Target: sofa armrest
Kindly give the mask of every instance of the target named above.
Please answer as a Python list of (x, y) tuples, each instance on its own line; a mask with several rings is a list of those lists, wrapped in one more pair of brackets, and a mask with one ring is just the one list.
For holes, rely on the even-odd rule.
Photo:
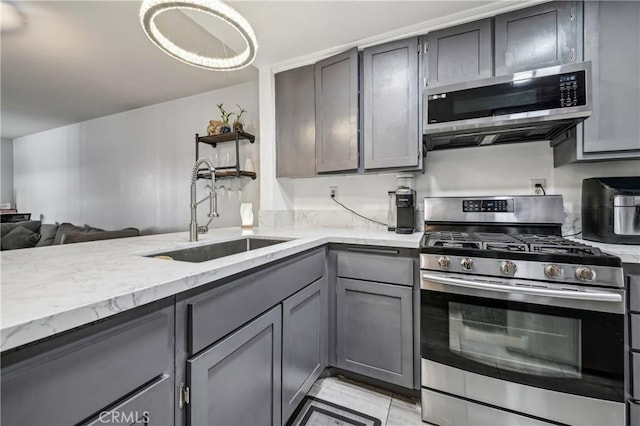
[(140, 236), (140, 231), (136, 228), (123, 228), (125, 229), (114, 231), (88, 232), (73, 232), (65, 233), (61, 240), (61, 244), (65, 244), (74, 243), (121, 238)]

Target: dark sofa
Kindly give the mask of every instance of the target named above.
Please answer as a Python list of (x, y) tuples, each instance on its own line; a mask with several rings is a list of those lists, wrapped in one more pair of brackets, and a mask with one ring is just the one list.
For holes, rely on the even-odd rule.
[(137, 228), (126, 228), (114, 231), (106, 231), (99, 228), (95, 228), (85, 225), (82, 227), (76, 226), (70, 223), (54, 224), (43, 224), (39, 221), (26, 221), (14, 223), (0, 223), (0, 246), (2, 250), (6, 250), (83, 242), (137, 236), (141, 234)]

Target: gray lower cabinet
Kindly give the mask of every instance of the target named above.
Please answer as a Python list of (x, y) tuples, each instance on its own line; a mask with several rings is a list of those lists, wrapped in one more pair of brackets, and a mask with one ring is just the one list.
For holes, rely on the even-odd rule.
[(338, 277), (337, 282), (337, 294), (336, 317), (337, 337), (337, 367), (412, 389), (414, 380), (413, 369), (413, 316), (412, 287), (343, 278)]
[(424, 62), (427, 87), (434, 87), (449, 84), (466, 82), (486, 78), (493, 77), (493, 22), (491, 18), (481, 20), (435, 31), (427, 34), (426, 39), (427, 58)]
[(190, 425), (195, 426), (226, 425), (281, 425), (281, 353), (282, 337), (281, 332), (282, 316), (281, 307), (277, 306), (187, 362), (187, 378), (190, 388), (190, 401), (188, 407), (188, 420)]
[(327, 365), (328, 359), (328, 284), (325, 276), (282, 302), (282, 424), (286, 423), (293, 412)]
[(579, 3), (568, 1), (554, 1), (496, 16), (494, 21), (495, 41), (495, 75), (503, 75), (528, 70), (578, 62), (578, 33)]
[(419, 46), (417, 36), (409, 39), (397, 41), (364, 49), (362, 70), (363, 80), (363, 129), (364, 151), (364, 169), (369, 170), (391, 168), (416, 168), (421, 166), (421, 148), (422, 136), (420, 126), (419, 101)]
[(315, 100), (316, 168), (317, 172), (335, 172), (355, 170), (358, 168), (358, 57), (357, 47), (321, 61), (315, 64)]
[(173, 425), (173, 375), (174, 327), (173, 304), (171, 300), (171, 306), (164, 302), (156, 302), (144, 308), (124, 313), (90, 326), (81, 328), (32, 346), (2, 354), (2, 368), (1, 423), (7, 425), (71, 425), (100, 419), (119, 424), (132, 424), (144, 418), (144, 411), (154, 418), (146, 423), (158, 425)]
[(632, 426), (640, 426), (640, 403), (636, 401), (630, 401), (629, 404), (629, 425)]
[(560, 145), (554, 148), (554, 162), (556, 166), (570, 162), (640, 158), (640, 77), (640, 50), (637, 45), (640, 38), (640, 1), (589, 1), (584, 3), (584, 60), (592, 62), (592, 115), (579, 127), (576, 135)]
[(314, 176), (316, 172), (315, 155), (315, 82), (314, 65), (309, 65), (275, 74), (276, 142), (276, 177), (299, 177)]

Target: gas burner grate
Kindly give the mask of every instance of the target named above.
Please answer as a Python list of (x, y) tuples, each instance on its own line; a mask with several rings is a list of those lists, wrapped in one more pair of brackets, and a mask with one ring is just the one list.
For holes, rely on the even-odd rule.
[(426, 245), (430, 247), (457, 248), (473, 249), (514, 253), (521, 253), (528, 252), (540, 254), (558, 254), (582, 256), (599, 256), (603, 254), (598, 248), (574, 241), (566, 239), (556, 235), (522, 234), (512, 234), (485, 232), (471, 232), (439, 231), (427, 233)]
[(563, 237), (551, 235), (523, 234), (518, 235), (513, 235), (513, 237), (527, 244), (531, 252), (546, 254), (561, 254), (598, 256), (602, 254), (600, 249), (581, 243), (563, 238)]
[(482, 233), (478, 232), (473, 234), (475, 238), (476, 238), (482, 242), (482, 248), (486, 250), (514, 252), (524, 252), (528, 251), (527, 245), (507, 234), (499, 233)]
[(431, 247), (463, 248), (481, 249), (482, 245), (481, 242), (474, 239), (467, 233), (443, 231), (444, 232), (433, 232), (428, 235), (427, 245)]

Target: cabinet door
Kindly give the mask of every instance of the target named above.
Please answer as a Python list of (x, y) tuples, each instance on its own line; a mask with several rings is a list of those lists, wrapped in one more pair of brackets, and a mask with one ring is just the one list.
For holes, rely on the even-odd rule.
[(173, 381), (171, 376), (165, 374), (144, 388), (115, 406), (104, 410), (94, 419), (85, 425), (87, 426), (114, 425), (127, 425), (164, 426), (173, 425)]
[(412, 288), (350, 279), (338, 278), (337, 283), (337, 367), (409, 388), (413, 388), (413, 353)]
[(575, 2), (561, 1), (554, 1), (532, 7), (496, 16), (495, 21), (495, 74), (499, 76), (516, 72), (576, 62), (577, 52), (577, 6)]
[(193, 426), (220, 425), (280, 425), (281, 377), (281, 310), (278, 306), (250, 323), (201, 354), (187, 361), (187, 376), (190, 388), (189, 419), (188, 423)]
[(278, 177), (305, 177), (315, 175), (315, 88), (314, 65), (302, 67), (282, 72), (275, 75), (276, 129), (276, 160)]
[(634, 1), (591, 1), (584, 4), (585, 26), (585, 60), (592, 60), (592, 115), (584, 123), (583, 150), (585, 154), (596, 153), (617, 153), (622, 156), (640, 155), (640, 67), (640, 2)]
[(419, 99), (418, 68), (418, 37), (364, 49), (363, 54), (363, 72), (364, 108), (363, 114), (364, 168), (368, 170), (384, 168), (417, 167), (420, 155), (419, 149), (422, 137), (419, 131), (419, 118), (418, 103)]
[(357, 47), (327, 59), (315, 64), (316, 140), (316, 168), (318, 172), (332, 172), (354, 170), (358, 168), (358, 62)]
[(493, 35), (492, 19), (488, 18), (481, 20), (432, 32), (426, 35), (427, 60), (425, 62), (425, 73), (427, 77), (427, 86), (432, 87), (481, 79), (493, 76)]
[(322, 278), (284, 301), (282, 305), (283, 348), (282, 353), (282, 422), (285, 423), (327, 365), (328, 355), (328, 291), (326, 278)]

